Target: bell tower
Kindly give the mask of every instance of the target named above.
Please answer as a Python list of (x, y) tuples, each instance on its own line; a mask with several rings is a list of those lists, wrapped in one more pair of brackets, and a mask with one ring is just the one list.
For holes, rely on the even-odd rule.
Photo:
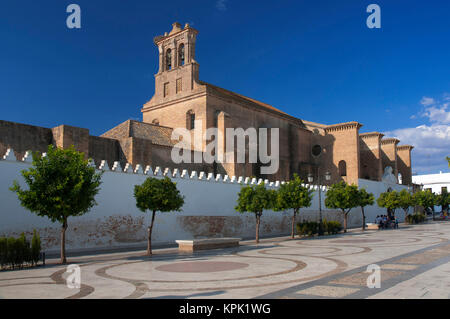
[(183, 29), (178, 22), (172, 23), (172, 30), (168, 33), (154, 38), (154, 44), (158, 47), (159, 55), (159, 68), (158, 72), (155, 76), (155, 94), (154, 98), (156, 103), (163, 103), (180, 97), (193, 90), (198, 86), (199, 72), (199, 65), (195, 60), (195, 48), (196, 38), (198, 31), (192, 28), (187, 23)]

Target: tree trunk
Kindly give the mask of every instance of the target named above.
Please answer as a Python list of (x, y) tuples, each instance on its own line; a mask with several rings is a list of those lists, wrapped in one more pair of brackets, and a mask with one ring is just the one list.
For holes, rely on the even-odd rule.
[(66, 264), (67, 262), (66, 258), (65, 243), (65, 235), (67, 227), (67, 218), (65, 218), (61, 229), (61, 245), (60, 252), (61, 264)]
[(344, 233), (348, 232), (347, 231), (347, 215), (344, 211)]
[(153, 226), (154, 225), (155, 211), (152, 212), (152, 217), (150, 226), (148, 228), (148, 240), (147, 255), (150, 256), (152, 255), (151, 239)]
[(260, 220), (260, 214), (256, 214), (256, 243), (259, 243), (259, 236)]
[(292, 217), (291, 233), (291, 238), (294, 239), (295, 235), (295, 227), (296, 215), (297, 213), (294, 209), (294, 213)]
[(365, 231), (366, 225), (366, 220), (365, 216), (364, 207), (361, 207), (362, 211), (362, 215), (363, 221), (362, 230)]

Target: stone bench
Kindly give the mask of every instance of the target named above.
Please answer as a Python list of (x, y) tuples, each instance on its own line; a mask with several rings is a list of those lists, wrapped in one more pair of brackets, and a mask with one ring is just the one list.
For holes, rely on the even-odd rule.
[(181, 240), (176, 240), (178, 247), (179, 251), (184, 252), (191, 252), (199, 250), (203, 250), (234, 247), (240, 246), (239, 245), (240, 238), (212, 238), (208, 239), (203, 239)]
[(366, 229), (369, 230), (378, 230), (379, 228), (378, 224), (372, 223), (368, 223), (365, 225), (367, 225)]

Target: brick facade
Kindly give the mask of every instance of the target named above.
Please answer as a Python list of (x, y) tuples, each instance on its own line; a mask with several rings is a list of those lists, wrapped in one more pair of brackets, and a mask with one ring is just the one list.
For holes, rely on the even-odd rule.
[[(341, 180), (357, 184), (360, 178), (380, 181), (386, 166), (392, 166), (395, 177), (401, 172), (403, 185), (411, 183), (411, 146), (397, 146), (399, 140), (390, 138), (383, 139), (383, 134), (377, 132), (360, 134), (361, 123), (351, 122), (328, 125), (311, 122), (293, 117), (270, 105), (210, 84), (199, 79), (199, 65), (195, 59), (195, 47), (198, 31), (186, 24), (183, 29), (179, 23), (173, 23), (171, 32), (153, 38), (159, 52), (159, 69), (155, 77), (155, 91), (153, 97), (142, 106), (143, 122), (128, 120), (99, 136), (91, 136), (88, 129), (62, 125), (51, 129), (4, 121), (0, 121), (0, 155), (9, 147), (13, 148), (19, 158), (29, 149), (44, 152), (49, 144), (64, 148), (74, 145), (76, 149), (85, 153), (86, 157), (93, 158), (97, 165), (103, 160), (107, 160), (111, 168), (113, 161), (120, 161), (122, 167), (127, 163), (136, 164), (186, 169), (237, 176), (252, 176), (272, 180), (288, 180), (295, 172), (305, 180), (312, 173), (316, 182), (319, 174), (323, 183), (328, 184)], [(228, 128), (256, 129), (267, 128), (279, 128), (279, 171), (270, 175), (261, 175), (259, 169), (262, 163), (250, 163), (247, 155), (245, 163), (207, 163), (175, 164), (171, 157), (172, 150), (179, 141), (171, 140), (174, 128), (184, 128), (190, 131), (192, 141), (196, 130), (191, 127), (194, 120), (200, 121), (203, 133), (208, 128), (216, 128), (223, 133)], [(197, 146), (190, 146), (190, 155), (205, 153), (207, 143), (204, 141)], [(224, 133), (222, 139), (216, 142), (216, 153), (225, 152), (226, 138)], [(331, 182), (325, 183), (323, 179), (325, 172), (331, 172)]]

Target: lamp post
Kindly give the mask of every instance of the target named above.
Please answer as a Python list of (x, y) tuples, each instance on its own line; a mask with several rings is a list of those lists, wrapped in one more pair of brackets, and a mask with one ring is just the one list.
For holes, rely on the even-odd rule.
[[(321, 181), (320, 169), (318, 166), (317, 171), (317, 179), (316, 179), (319, 191), (319, 235), (323, 235), (322, 222), (322, 215), (321, 196), (321, 185), (320, 187)], [(311, 172), (309, 175), (308, 173), (308, 182), (312, 184), (314, 181), (314, 176)], [(328, 170), (325, 174), (325, 179), (326, 181), (330, 181), (331, 177), (331, 174)]]

